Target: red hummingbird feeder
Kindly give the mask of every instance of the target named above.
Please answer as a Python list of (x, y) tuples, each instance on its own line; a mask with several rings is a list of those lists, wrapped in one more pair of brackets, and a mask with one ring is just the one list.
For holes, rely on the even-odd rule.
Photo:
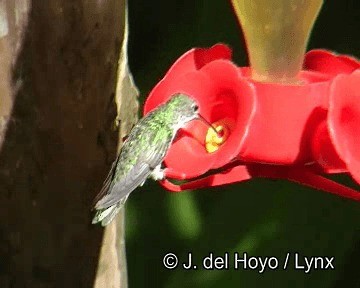
[[(218, 133), (200, 121), (194, 121), (179, 131), (164, 160), (166, 178), (160, 183), (170, 191), (180, 191), (228, 184), (260, 177), (291, 180), (321, 190), (356, 200), (360, 200), (359, 192), (327, 178), (328, 174), (343, 173), (350, 174), (356, 182), (360, 183), (360, 146), (358, 139), (360, 135), (360, 104), (359, 98), (360, 76), (360, 63), (357, 59), (322, 50), (314, 50), (304, 54), (310, 31), (321, 7), (322, 0), (307, 0), (308, 5), (304, 5), (303, 1), (275, 1), (270, 5), (260, 5), (264, 1), (233, 0), (233, 6), (245, 35), (251, 67), (238, 67), (232, 61), (231, 49), (222, 43), (208, 49), (196, 48), (190, 50), (178, 59), (151, 92), (145, 103), (144, 115), (166, 101), (175, 93), (187, 94), (198, 102), (200, 114), (214, 126)], [(285, 29), (275, 15), (280, 13), (284, 17)]]

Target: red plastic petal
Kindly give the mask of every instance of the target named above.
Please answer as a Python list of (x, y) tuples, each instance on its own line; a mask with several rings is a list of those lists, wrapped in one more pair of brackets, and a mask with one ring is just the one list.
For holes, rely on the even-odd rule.
[(349, 171), (356, 181), (360, 183), (360, 133), (360, 96), (359, 92), (360, 82), (360, 70), (350, 75), (340, 75), (335, 78), (331, 86), (329, 103), (328, 126), (330, 136), (339, 155), (346, 164)]
[(256, 110), (256, 100), (255, 89), (252, 83), (243, 78), (239, 78), (239, 72), (236, 67), (224, 61), (218, 60), (204, 67), (205, 68), (201, 70), (214, 80), (214, 88), (213, 93), (217, 96), (216, 101), (213, 105), (210, 117), (211, 122), (214, 122), (223, 120), (227, 125), (230, 130), (230, 135), (224, 144), (216, 152), (211, 154), (216, 158), (212, 169), (218, 168), (230, 162), (239, 153), (248, 134), (248, 130), (254, 117)]
[[(232, 52), (230, 48), (223, 44), (217, 44), (208, 49), (200, 48), (195, 48), (190, 50), (184, 54), (173, 64), (164, 77), (154, 88), (151, 92), (145, 104), (144, 109), (144, 115), (146, 114), (159, 105), (167, 101), (172, 94), (166, 94), (168, 87), (169, 83), (176, 82), (178, 78), (183, 76), (183, 74), (199, 70), (205, 65), (217, 59), (231, 59)], [(159, 97), (158, 93), (159, 93), (163, 96)], [(155, 93), (156, 97), (152, 97)]]
[(341, 73), (347, 74), (351, 73), (360, 67), (360, 62), (355, 58), (348, 56), (339, 56), (329, 51), (318, 49), (317, 50), (313, 50), (309, 52), (305, 55), (304, 64), (304, 68), (308, 70), (312, 70), (333, 76), (335, 76)]
[(327, 173), (340, 173), (347, 172), (346, 164), (341, 160), (331, 141), (326, 120), (320, 123), (314, 134), (312, 144), (312, 152), (316, 161), (323, 169)]

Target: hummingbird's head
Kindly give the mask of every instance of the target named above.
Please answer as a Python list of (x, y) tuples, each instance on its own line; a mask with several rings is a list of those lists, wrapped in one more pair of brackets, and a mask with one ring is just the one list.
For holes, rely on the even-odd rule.
[(180, 128), (186, 123), (190, 121), (199, 117), (199, 107), (196, 101), (184, 94), (179, 93), (171, 97), (167, 104), (167, 108), (171, 115), (174, 122), (174, 127)]

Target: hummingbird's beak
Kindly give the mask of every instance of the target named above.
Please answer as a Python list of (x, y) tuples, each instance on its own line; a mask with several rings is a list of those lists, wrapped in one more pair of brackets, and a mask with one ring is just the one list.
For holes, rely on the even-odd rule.
[(207, 125), (213, 129), (213, 130), (216, 134), (216, 136), (217, 134), (220, 138), (221, 136), (214, 126), (209, 122), (200, 114), (198, 114), (198, 119), (202, 121)]

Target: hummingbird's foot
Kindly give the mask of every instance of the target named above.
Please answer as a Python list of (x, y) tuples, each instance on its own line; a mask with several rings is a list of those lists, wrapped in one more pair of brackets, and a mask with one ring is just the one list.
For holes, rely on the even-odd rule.
[(159, 165), (155, 167), (151, 173), (151, 176), (155, 181), (162, 180), (166, 177), (165, 176), (164, 169), (161, 168), (161, 165)]

